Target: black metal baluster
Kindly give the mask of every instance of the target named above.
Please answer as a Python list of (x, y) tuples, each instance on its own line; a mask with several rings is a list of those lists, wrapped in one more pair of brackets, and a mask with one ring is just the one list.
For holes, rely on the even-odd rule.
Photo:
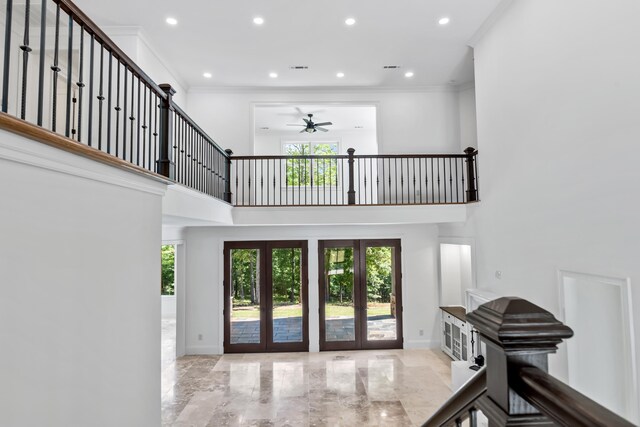
[(456, 158), (454, 162), (455, 166), (455, 173), (456, 179), (455, 177), (456, 183), (456, 203), (459, 203), (459, 186), (458, 167), (458, 158)]
[(395, 190), (395, 196), (396, 198), (395, 203), (397, 206), (398, 202), (398, 171), (398, 166), (397, 162), (398, 158), (396, 157), (394, 157), (394, 168), (395, 174), (394, 172)]
[[(8, 112), (8, 97), (10, 73), (11, 38), (12, 32), (12, 16), (13, 0), (7, 0), (5, 16), (5, 35), (4, 56), (3, 79), (2, 108), (2, 112)], [(58, 10), (59, 12), (59, 5)]]
[(438, 193), (438, 203), (442, 202), (441, 201), (441, 188), (440, 169), (440, 159), (438, 159), (436, 160), (437, 168), (437, 173)]
[(72, 119), (71, 128), (71, 139), (75, 139), (76, 135), (76, 111), (77, 99), (75, 89), (74, 89), (72, 97), (72, 102), (71, 115)]
[(452, 170), (453, 172), (452, 164), (452, 160), (453, 159), (449, 158), (449, 173), (450, 191), (449, 196), (451, 200), (449, 201), (452, 202), (453, 202), (453, 179)]
[[(153, 158), (158, 159), (158, 118), (158, 110), (160, 107), (159, 103), (160, 101), (158, 94), (154, 92), (153, 100), (154, 98), (154, 117), (153, 121), (154, 125), (153, 140), (153, 153), (154, 151)], [(155, 165), (155, 170), (157, 173), (158, 167), (158, 163), (156, 160)]]
[(250, 193), (250, 172), (248, 176), (246, 173), (246, 168), (247, 160), (243, 158), (242, 162), (243, 166), (242, 183), (243, 204), (244, 205), (246, 205), (245, 198), (247, 194), (245, 190), (245, 181), (247, 181), (244, 177), (248, 178), (248, 190)]
[(445, 158), (441, 158), (438, 162), (442, 162), (442, 177), (444, 193), (443, 202), (447, 203), (446, 202), (447, 198), (447, 188), (446, 184), (447, 184), (446, 164), (446, 160)]
[(369, 160), (371, 176), (371, 180), (370, 191), (371, 191), (370, 198), (370, 204), (373, 204), (374, 198), (374, 191), (373, 172), (373, 157), (370, 157)]
[[(128, 133), (127, 124), (128, 115), (127, 110), (128, 104), (127, 100), (128, 92), (128, 71), (126, 63), (123, 63), (124, 73), (123, 101), (122, 128), (122, 158), (126, 161), (127, 147), (127, 131)], [(130, 162), (133, 159), (129, 159)]]
[(91, 34), (90, 51), (90, 68), (89, 75), (90, 73), (89, 86), (89, 97), (88, 95), (89, 102), (88, 119), (87, 123), (88, 131), (88, 137), (87, 142), (89, 146), (92, 146), (93, 135), (93, 104), (94, 82), (94, 45), (95, 39), (93, 34)]
[(463, 425), (463, 423), (462, 418), (457, 418), (455, 421), (455, 423), (456, 427), (462, 427)]
[(54, 62), (51, 68), (53, 72), (52, 93), (53, 91), (52, 108), (52, 131), (56, 133), (57, 123), (57, 101), (58, 93), (57, 91), (58, 75), (61, 70), (59, 66), (59, 41), (60, 19), (60, 7), (58, 3), (56, 6), (56, 21), (54, 41)]
[[(79, 76), (77, 84), (78, 88), (78, 94), (77, 98), (78, 106), (77, 121), (78, 119), (77, 132), (77, 138), (78, 142), (81, 142), (82, 136), (82, 112), (83, 90), (85, 83), (83, 82), (84, 62), (84, 28), (81, 24), (80, 29), (80, 40), (79, 63), (79, 71), (78, 76)], [(75, 119), (75, 113), (74, 116)]]
[(30, 0), (26, 0), (25, 5), (25, 25), (23, 37), (23, 43), (20, 47), (23, 53), (22, 70), (21, 103), (20, 118), (24, 120), (26, 116), (26, 100), (27, 94), (28, 72), (28, 60), (29, 54), (33, 49), (29, 46), (30, 24)]
[(44, 92), (45, 62), (46, 58), (45, 54), (46, 46), (46, 30), (47, 26), (46, 22), (47, 14), (47, 1), (41, 1), (40, 39), (39, 69), (38, 99), (37, 110), (37, 126), (43, 126), (44, 96)]
[(298, 160), (298, 200), (297, 204), (300, 205), (301, 203), (301, 196), (300, 198), (301, 190), (300, 188), (301, 186), (302, 177), (301, 172), (301, 160), (299, 157)]
[[(134, 146), (134, 137), (135, 133), (134, 131), (137, 127), (136, 150), (136, 162), (138, 165), (139, 153), (139, 129), (136, 124), (136, 118), (139, 117), (139, 101), (138, 102), (138, 109), (137, 114), (134, 114), (136, 104), (135, 87), (135, 76), (132, 72), (131, 87), (131, 114), (129, 118), (131, 123), (130, 124), (130, 160), (133, 164)], [(139, 100), (140, 96), (140, 80), (138, 77), (138, 86), (137, 99)], [(171, 159), (176, 159), (173, 155)], [(176, 129), (171, 129), (174, 131)], [(175, 141), (175, 135), (174, 138)]]
[[(141, 124), (142, 132), (142, 167), (146, 169), (145, 161), (146, 157), (147, 131), (147, 122), (146, 120), (147, 116), (146, 111), (147, 113), (147, 92), (149, 89), (145, 83), (143, 89), (143, 103), (142, 116), (140, 116), (142, 119), (142, 126)], [(179, 158), (176, 152), (176, 167), (178, 167), (177, 159)], [(176, 170), (176, 177), (180, 176)]]
[(253, 204), (257, 206), (257, 159), (254, 159), (254, 195)]
[(469, 408), (469, 426), (472, 427), (477, 427), (477, 411), (475, 408), (471, 408), (470, 410)]
[[(391, 158), (389, 158), (388, 161), (388, 169), (389, 171), (388, 182), (389, 202), (389, 204), (393, 204), (392, 191), (392, 185)], [(395, 173), (395, 168), (394, 170), (394, 175)]]
[[(142, 79), (138, 78), (138, 83), (137, 106), (137, 110), (138, 124), (136, 127), (137, 132), (136, 145), (136, 163), (139, 167), (140, 163), (140, 144), (141, 130), (140, 126), (141, 108), (140, 104), (141, 96), (141, 80)], [(174, 138), (174, 148), (176, 143)], [(175, 154), (173, 158), (175, 160)], [(133, 140), (133, 134), (132, 137)]]
[(418, 176), (419, 192), (419, 196), (420, 204), (422, 204), (422, 158), (419, 158), (418, 161), (419, 172)]
[(267, 168), (266, 175), (267, 179), (266, 192), (267, 205), (271, 204), (270, 203), (269, 192), (269, 183), (270, 179), (269, 168), (269, 161), (267, 158), (266, 162), (266, 166)]
[(103, 84), (104, 62), (104, 47), (101, 43), (100, 53), (100, 57), (99, 90), (99, 94), (97, 98), (99, 102), (98, 105), (98, 149), (102, 151), (102, 131), (103, 109), (103, 102), (105, 98), (103, 91)]
[(433, 158), (430, 159), (431, 167), (431, 176), (432, 194), (432, 203), (435, 203), (435, 196), (434, 179), (434, 175)]
[(238, 199), (239, 201), (238, 195), (239, 195), (238, 191), (239, 187), (239, 163), (237, 160), (236, 165), (236, 166), (237, 167), (233, 168), (235, 173), (235, 190), (236, 200), (236, 204), (238, 204)]
[(73, 61), (73, 17), (69, 14), (68, 31), (69, 31), (68, 38), (67, 73), (67, 86), (66, 109), (65, 132), (65, 137), (70, 137), (71, 125), (71, 110), (72, 106), (71, 104), (72, 98), (71, 100), (72, 93), (71, 93)]
[(120, 104), (120, 61), (118, 58), (117, 63), (117, 72), (116, 95), (116, 105), (115, 109), (116, 113), (115, 134), (115, 156), (119, 158), (119, 131), (120, 113), (121, 109)]
[(412, 158), (412, 164), (413, 184), (413, 204), (416, 204), (417, 200), (416, 185), (416, 176), (415, 172), (416, 172), (415, 162), (415, 158)]

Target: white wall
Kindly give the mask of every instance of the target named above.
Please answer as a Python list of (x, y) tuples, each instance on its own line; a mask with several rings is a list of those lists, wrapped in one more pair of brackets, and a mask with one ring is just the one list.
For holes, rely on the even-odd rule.
[[(640, 18), (640, 2), (629, 0), (605, 2), (520, 0), (515, 2), (475, 47), (475, 63), (480, 173), (480, 207), (471, 211), (473, 224), (466, 229), (442, 228), (442, 235), (464, 234), (475, 227), (477, 235), (478, 285), (502, 294), (519, 295), (559, 315), (558, 269), (631, 279), (634, 307), (640, 307), (640, 266), (638, 256), (640, 202), (637, 197), (640, 172), (636, 164), (640, 153), (640, 56), (632, 54), (640, 51), (640, 40), (637, 23)], [(562, 356), (553, 360), (552, 371), (563, 376), (568, 372)], [(639, 343), (640, 325), (636, 317), (634, 342)], [(502, 270), (502, 279), (496, 279), (495, 270)]]
[(354, 90), (334, 91), (294, 90), (262, 91), (256, 90), (216, 91), (194, 88), (189, 91), (188, 102), (188, 111), (198, 124), (224, 148), (231, 148), (236, 155), (253, 155), (253, 103), (305, 103), (310, 104), (335, 103), (355, 103), (376, 105), (378, 113), (378, 134), (380, 153), (460, 153), (460, 134), (457, 92), (451, 89), (435, 89), (431, 91), (390, 91)]
[(158, 284), (160, 279), (161, 203), (164, 185), (0, 131), (0, 198), (2, 205), (0, 212), (0, 268), (2, 272), (0, 304), (0, 376), (4, 390), (0, 402), (0, 425), (19, 426), (156, 426), (160, 424), (160, 310)]
[(466, 290), (472, 288), (472, 271), (471, 248), (469, 245), (447, 244), (440, 244), (440, 305), (446, 306), (455, 305), (465, 306)]
[[(405, 348), (438, 347), (440, 338), (438, 315), (437, 264), (438, 241), (436, 225), (414, 225), (410, 226), (381, 226), (251, 227), (191, 227), (186, 230), (186, 243), (189, 253), (187, 260), (187, 317), (186, 346), (187, 354), (213, 354), (222, 352), (223, 336), (223, 241), (246, 240), (308, 240), (309, 250), (309, 274), (310, 351), (318, 351), (319, 345), (318, 292), (318, 239), (402, 238), (403, 302), (404, 307), (403, 318)], [(198, 335), (202, 335), (202, 340), (198, 340)]]
[(339, 154), (347, 154), (347, 148), (354, 148), (357, 154), (378, 154), (378, 148), (376, 142), (376, 132), (373, 128), (372, 130), (350, 131), (339, 130), (327, 133), (303, 134), (289, 132), (273, 133), (272, 132), (266, 133), (262, 131), (255, 135), (255, 152), (252, 154), (261, 155), (273, 155), (284, 154), (282, 150), (282, 144), (289, 142), (338, 142), (339, 148)]
[(460, 138), (461, 150), (471, 147), (477, 148), (477, 126), (476, 109), (475, 86), (462, 88), (458, 94), (458, 110), (460, 125)]
[(180, 77), (171, 68), (164, 59), (159, 52), (148, 40), (144, 34), (138, 27), (107, 27), (103, 29), (110, 38), (157, 84), (168, 83), (177, 91), (174, 97), (174, 101), (184, 110), (187, 103), (187, 87)]

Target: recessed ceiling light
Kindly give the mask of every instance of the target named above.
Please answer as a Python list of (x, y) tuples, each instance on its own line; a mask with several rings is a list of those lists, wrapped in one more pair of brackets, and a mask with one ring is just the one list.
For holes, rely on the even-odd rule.
[(258, 16), (253, 18), (253, 23), (257, 25), (263, 25), (264, 23), (264, 18)]
[(348, 18), (345, 20), (345, 24), (349, 26), (353, 26), (356, 22), (357, 21), (353, 18)]
[(445, 25), (449, 23), (450, 22), (450, 18), (448, 17), (443, 17), (437, 22), (441, 25)]
[(168, 17), (167, 19), (166, 17), (166, 23), (172, 26), (174, 26), (178, 24), (178, 23), (177, 19), (172, 17)]
[(274, 72), (270, 72), (272, 73), (269, 73), (269, 77), (272, 78), (277, 78), (278, 76), (278, 74)]
[(346, 75), (342, 72), (339, 72), (335, 75), (339, 78), (342, 78)]
[(203, 78), (204, 77), (209, 79), (210, 78), (212, 78), (212, 74), (208, 72), (204, 72), (203, 74)]
[(410, 78), (414, 76), (414, 72), (410, 71), (409, 71), (405, 73), (405, 77)]

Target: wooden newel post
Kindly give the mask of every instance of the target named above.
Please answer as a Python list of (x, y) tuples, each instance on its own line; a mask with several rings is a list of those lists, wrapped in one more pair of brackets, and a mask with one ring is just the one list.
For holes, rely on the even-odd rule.
[(170, 84), (160, 84), (159, 86), (167, 95), (166, 99), (160, 99), (160, 115), (159, 138), (159, 143), (157, 167), (157, 171), (159, 174), (169, 178), (175, 181), (175, 165), (172, 159), (173, 137), (173, 116), (172, 112), (174, 111), (172, 97), (176, 92)]
[(224, 200), (229, 203), (231, 203), (231, 195), (232, 197), (231, 188), (231, 156), (233, 155), (233, 151), (230, 149), (226, 149), (225, 151), (227, 155), (226, 161), (224, 178), (225, 182), (224, 195)]
[(467, 156), (466, 162), (467, 170), (467, 202), (474, 202), (478, 200), (477, 182), (476, 169), (474, 165), (478, 152), (474, 147), (469, 147), (463, 151)]
[(349, 173), (348, 178), (348, 185), (349, 185), (347, 194), (348, 196), (348, 205), (355, 205), (355, 196), (354, 173), (354, 157), (355, 149), (350, 148), (347, 150), (348, 156), (348, 169)]
[(554, 425), (514, 391), (510, 385), (518, 381), (518, 369), (524, 366), (534, 366), (548, 373), (548, 354), (556, 351), (559, 343), (573, 335), (573, 331), (559, 321), (550, 313), (528, 301), (515, 297), (503, 297), (482, 305), (478, 309), (467, 315), (467, 320), (479, 331), (481, 339), (486, 345), (487, 399), (478, 400), (478, 406), (491, 421), (490, 427), (501, 425)]

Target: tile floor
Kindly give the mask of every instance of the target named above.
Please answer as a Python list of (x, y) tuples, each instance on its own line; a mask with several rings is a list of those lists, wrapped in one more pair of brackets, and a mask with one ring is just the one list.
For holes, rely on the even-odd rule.
[(218, 356), (188, 356), (174, 360), (175, 342), (171, 335), (175, 330), (175, 324), (164, 320), (163, 327), (162, 419), (164, 426), (332, 426), (420, 426), (450, 395), (450, 360), (438, 350), (390, 350), (306, 353), (237, 354)]

